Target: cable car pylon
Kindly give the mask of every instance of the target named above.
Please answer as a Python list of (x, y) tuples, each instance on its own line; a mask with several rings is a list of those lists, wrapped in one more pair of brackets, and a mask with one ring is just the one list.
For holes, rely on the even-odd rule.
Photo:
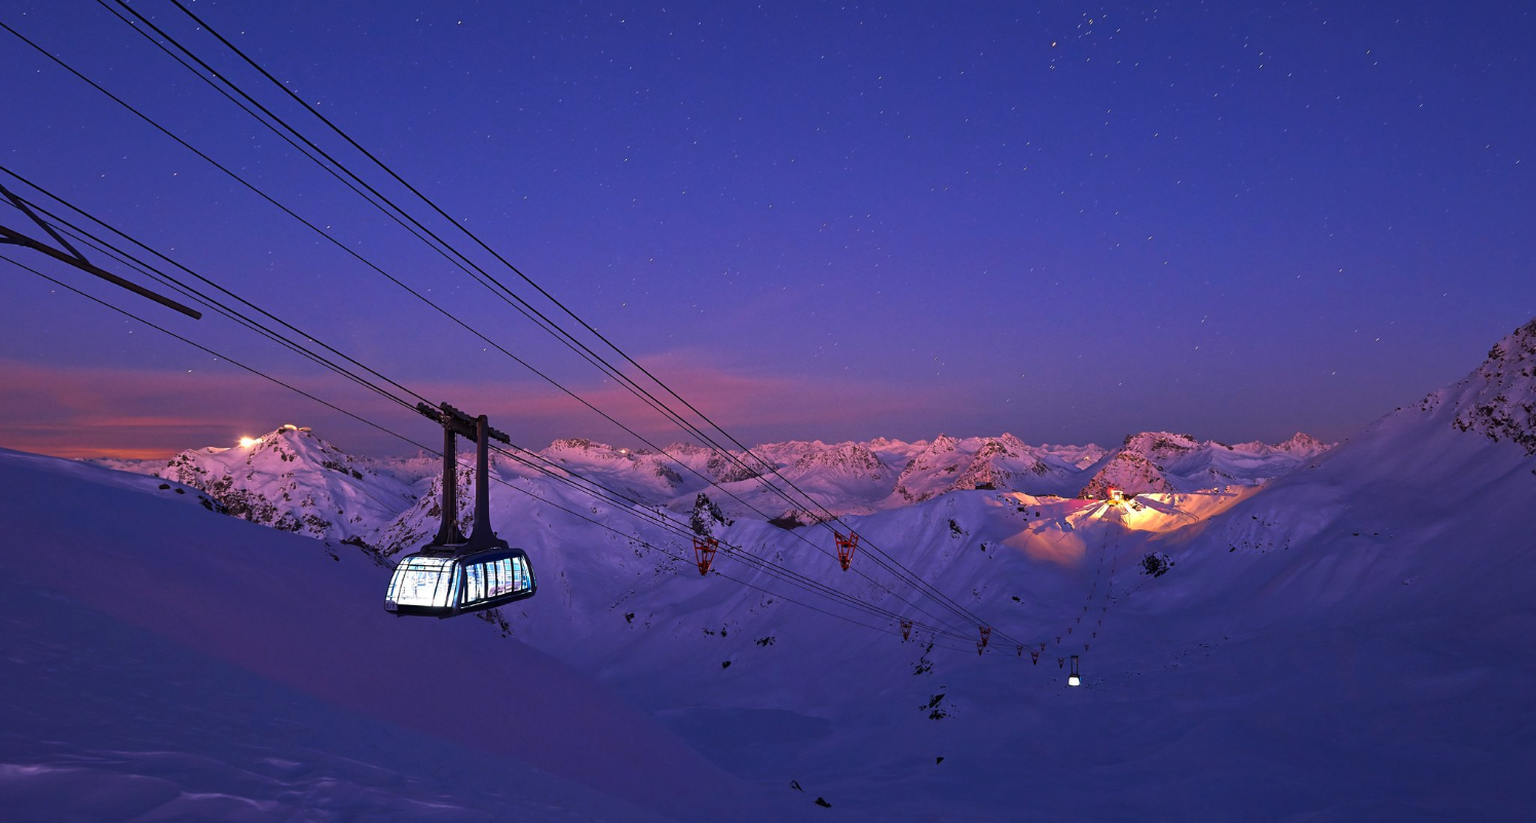
[(719, 546), (718, 539), (711, 537), (697, 537), (693, 539), (696, 563), (701, 576), (707, 575)]
[(843, 571), (849, 570), (852, 557), (857, 548), (859, 540), (859, 534), (850, 532), (846, 537), (840, 532), (833, 530), (837, 546), (837, 554), (839, 562)]
[[(432, 542), (400, 561), (391, 577), (384, 608), (397, 616), (427, 616), (444, 618), (485, 610), (535, 595), (536, 581), (526, 553), (496, 536), (489, 521), (488, 441), (492, 439), (511, 444), (508, 435), (489, 427), (486, 416), (471, 417), (445, 403), (436, 408), (421, 402), (416, 410), (443, 426), (444, 437), (440, 527)], [(477, 451), (474, 525), (467, 539), (458, 526), (456, 436), (464, 436), (476, 442)]]

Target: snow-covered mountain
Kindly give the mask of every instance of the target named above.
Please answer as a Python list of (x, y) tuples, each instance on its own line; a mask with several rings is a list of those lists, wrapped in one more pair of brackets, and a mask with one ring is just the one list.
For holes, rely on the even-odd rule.
[(1442, 391), (1431, 394), (1422, 404), (1427, 410), (1446, 404), (1455, 410), (1454, 426), (1460, 431), (1481, 433), (1494, 441), (1509, 440), (1524, 448), (1527, 454), (1536, 454), (1536, 319), (1495, 344), (1484, 364), (1462, 381)]
[(1257, 442), (1229, 445), (1213, 441), (1198, 441), (1188, 435), (1165, 432), (1144, 432), (1128, 436), (1120, 448), (1107, 454), (1091, 467), (1091, 476), (1076, 494), (1083, 498), (1104, 499), (1112, 488), (1129, 493), (1155, 492), (1162, 493), (1221, 489), (1230, 486), (1254, 486), (1287, 473), (1327, 450), (1329, 446), (1303, 433), (1298, 433), (1277, 447)]
[(1010, 433), (997, 438), (969, 438), (962, 440), (940, 435), (912, 458), (902, 470), (895, 492), (905, 502), (919, 502), (950, 491), (980, 488), (1019, 491), (1034, 494), (1061, 494), (1072, 486), (1079, 469), (1054, 454), (1032, 448)]
[(200, 489), (221, 502), (232, 514), (254, 522), (311, 537), (345, 539), (371, 532), (417, 500), (412, 488), (421, 478), (409, 476), (411, 467), (427, 468), (425, 461), (399, 461), (391, 466), (352, 456), (314, 435), (308, 428), (286, 425), (235, 448), (213, 447), (184, 451), (154, 471), (157, 476)]

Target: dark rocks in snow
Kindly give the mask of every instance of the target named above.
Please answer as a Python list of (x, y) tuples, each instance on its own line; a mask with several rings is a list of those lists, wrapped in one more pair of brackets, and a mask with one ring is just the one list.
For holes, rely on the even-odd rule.
[(1168, 572), (1174, 564), (1167, 554), (1161, 553), (1148, 553), (1140, 562), (1143, 573), (1154, 577), (1160, 577)]
[(933, 670), (933, 664), (931, 660), (928, 656), (933, 650), (933, 643), (930, 642), (925, 648), (917, 663), (915, 665), (914, 676), (918, 676), (929, 673)]
[(696, 497), (690, 516), (690, 527), (694, 534), (703, 538), (713, 537), (715, 525), (730, 526), (732, 521), (728, 519), (718, 505), (711, 500), (706, 493), (700, 492)]
[(1458, 431), (1481, 433), (1495, 442), (1510, 441), (1521, 447), (1527, 455), (1536, 455), (1536, 319), (1494, 345), (1485, 362), (1468, 377), (1450, 389), (1432, 394), (1423, 404), (1426, 409), (1433, 408), (1447, 392), (1459, 395), (1455, 400), (1456, 414), (1452, 424)]
[(511, 626), (505, 617), (501, 614), (500, 609), (491, 609), (474, 613), (476, 617), (499, 628), (501, 636), (506, 637), (512, 637), (513, 633)]
[(787, 531), (791, 531), (802, 526), (807, 525), (796, 517), (795, 513), (791, 512), (779, 517), (773, 518), (768, 521), (771, 525)]
[(709, 458), (706, 464), (706, 472), (719, 483), (731, 483), (756, 478), (761, 474), (743, 462), (736, 462), (716, 455)]

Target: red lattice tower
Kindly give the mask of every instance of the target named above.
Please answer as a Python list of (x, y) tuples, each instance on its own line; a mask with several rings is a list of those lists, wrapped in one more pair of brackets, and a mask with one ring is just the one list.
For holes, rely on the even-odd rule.
[(701, 575), (707, 575), (719, 546), (717, 538), (702, 538), (694, 537), (694, 548), (697, 566)]
[(847, 571), (850, 566), (853, 555), (858, 545), (859, 537), (855, 532), (845, 536), (839, 532), (834, 531), (837, 547), (837, 554), (842, 570)]

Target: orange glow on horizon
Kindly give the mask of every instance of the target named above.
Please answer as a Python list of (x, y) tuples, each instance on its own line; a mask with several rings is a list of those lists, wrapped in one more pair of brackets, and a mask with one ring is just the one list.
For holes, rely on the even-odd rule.
[(145, 460), (169, 460), (177, 454), (177, 450), (160, 448), (115, 448), (84, 446), (67, 446), (51, 447), (44, 444), (30, 448), (23, 448), (18, 450), (66, 459), (78, 460), (95, 458)]

